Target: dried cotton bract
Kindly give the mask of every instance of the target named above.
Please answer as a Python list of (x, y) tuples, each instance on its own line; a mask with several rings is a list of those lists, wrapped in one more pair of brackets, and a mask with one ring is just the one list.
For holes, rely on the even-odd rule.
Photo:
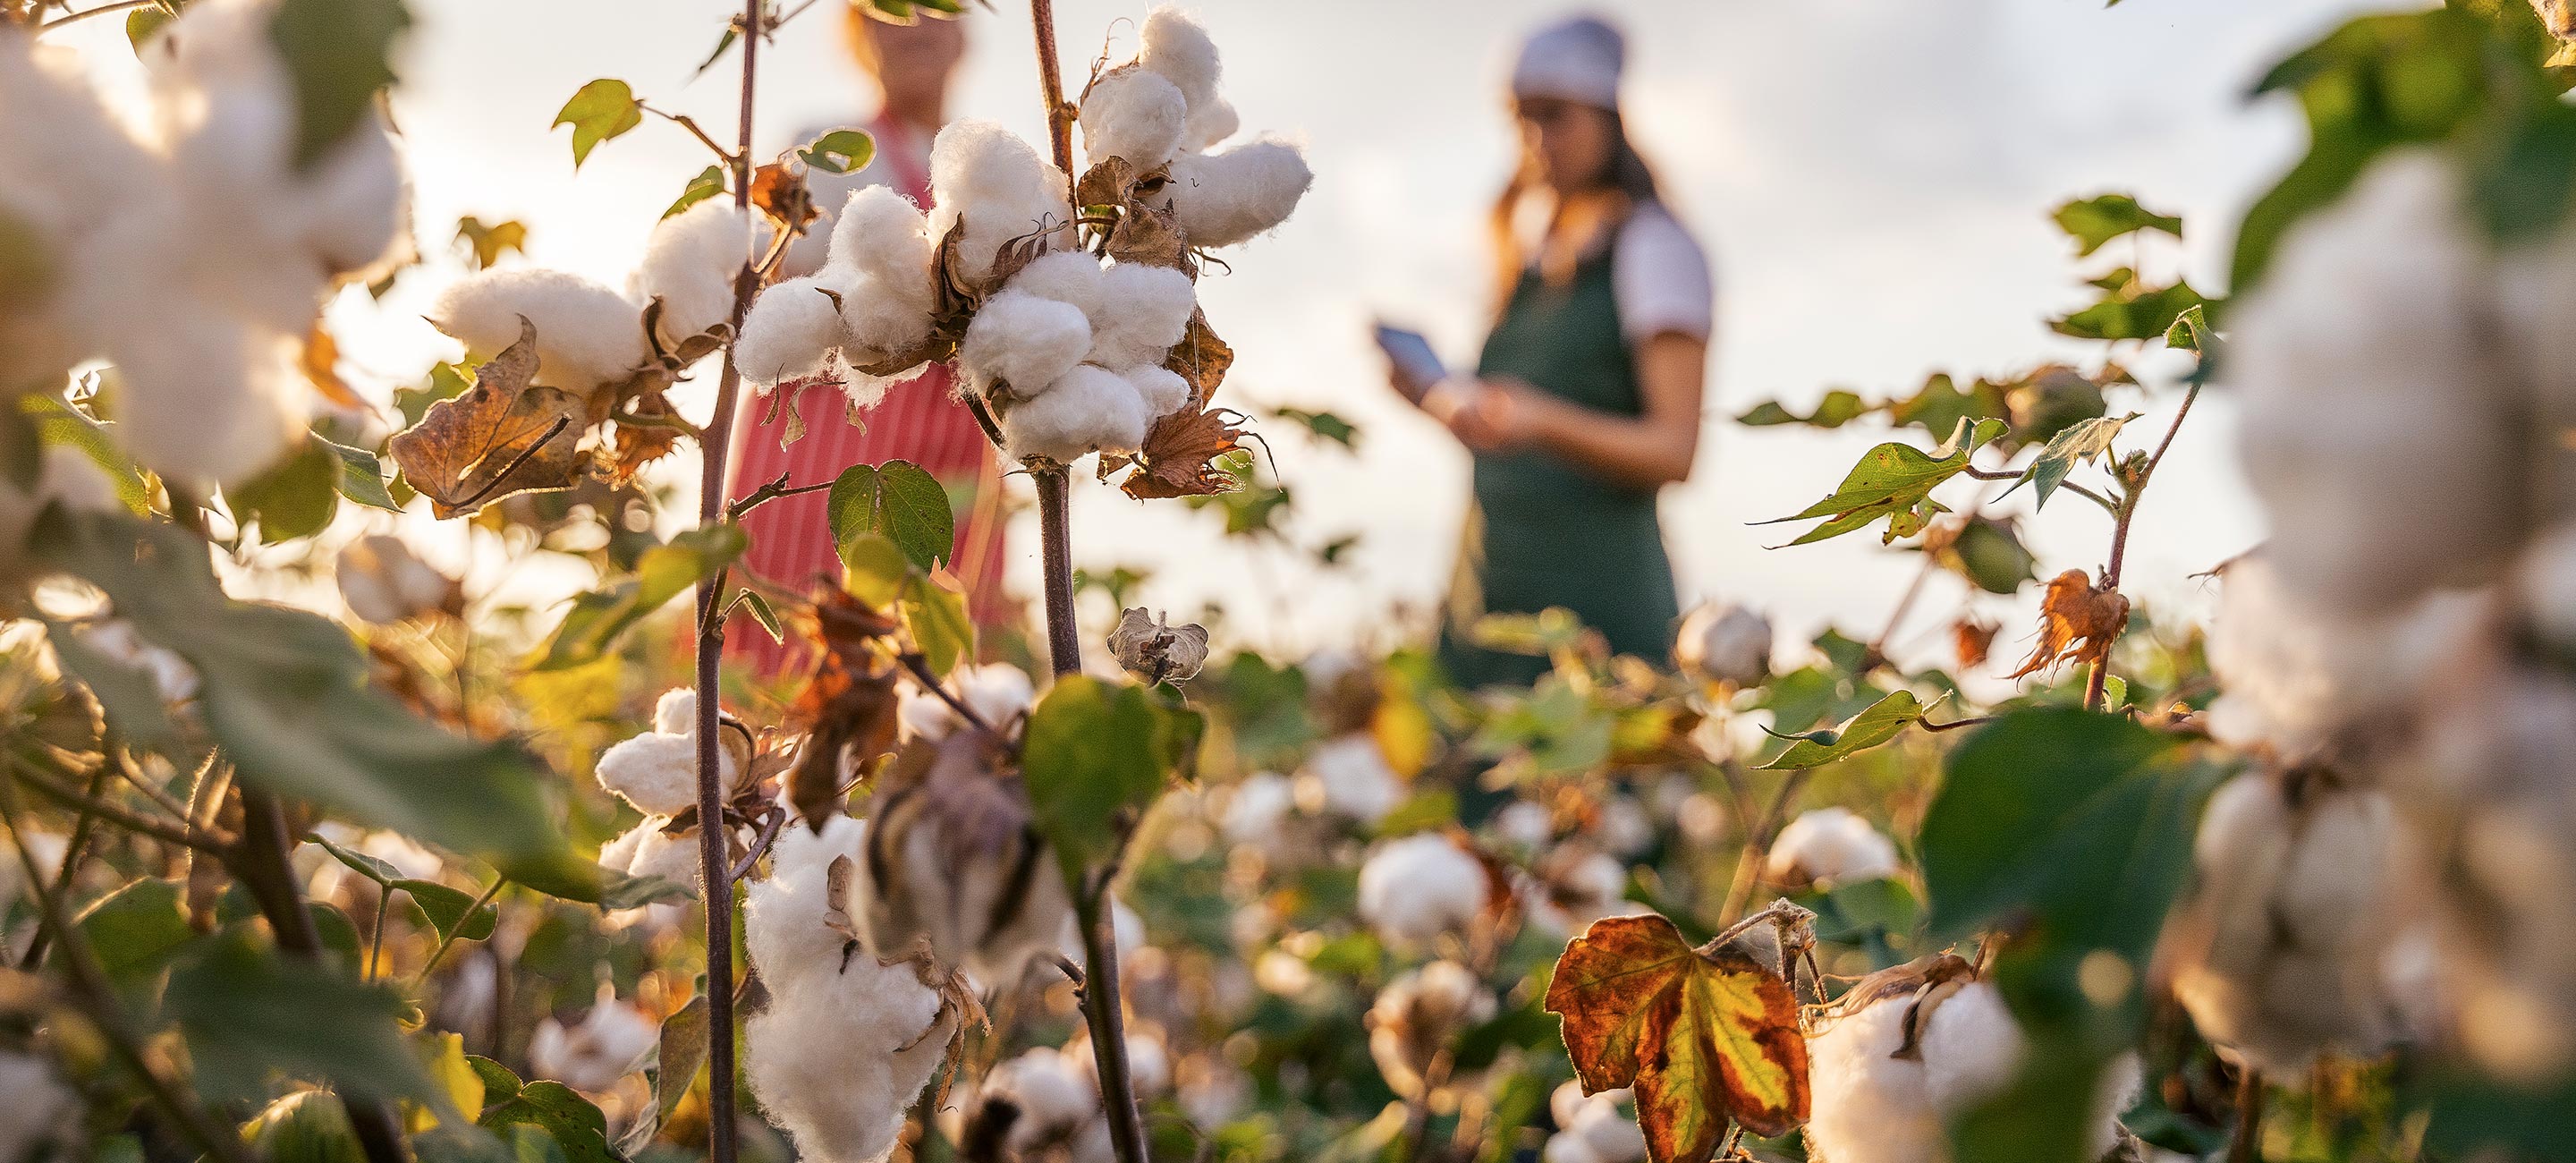
[(1383, 941), (1398, 947), (1426, 947), (1445, 934), (1465, 935), (1489, 903), (1490, 887), (1484, 863), (1440, 833), (1421, 833), (1382, 843), (1361, 867), (1357, 888), (1359, 913)]
[(1370, 1052), (1390, 1088), (1408, 1099), (1421, 1093), (1430, 1063), (1463, 1029), (1492, 1018), (1497, 1001), (1464, 965), (1444, 958), (1398, 976), (1381, 990), (1367, 1016)]

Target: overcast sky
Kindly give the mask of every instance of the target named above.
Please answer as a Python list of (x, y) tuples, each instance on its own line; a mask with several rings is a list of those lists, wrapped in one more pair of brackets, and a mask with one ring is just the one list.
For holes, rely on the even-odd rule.
[[(1912, 561), (1864, 536), (1777, 552), (1785, 527), (1749, 528), (1821, 497), (1879, 433), (1744, 429), (1729, 417), (1767, 397), (1805, 401), (1836, 385), (1874, 393), (1912, 385), (1931, 369), (1993, 374), (2090, 351), (2049, 337), (2041, 320), (2083, 302), (2068, 246), (2044, 214), (2065, 197), (2126, 189), (2190, 222), (2189, 242), (2145, 249), (2148, 273), (2223, 287), (2228, 225), (2293, 157), (2304, 136), (2292, 108), (2245, 98), (2267, 64), (2370, 3), (2343, 0), (1972, 0), (1635, 0), (1614, 10), (1631, 37), (1628, 119), (1683, 217), (1713, 253), (1721, 298), (1700, 470), (1663, 502), (1685, 598), (1727, 594), (1767, 607), (1800, 632), (1832, 619), (1874, 628), (1911, 575)], [(1076, 560), (1160, 569), (1150, 599), (1182, 612), (1222, 595), (1239, 638), (1287, 646), (1378, 633), (1390, 605), (1433, 601), (1446, 585), (1465, 499), (1466, 459), (1442, 432), (1389, 397), (1364, 325), (1378, 313), (1421, 325), (1456, 363), (1472, 361), (1486, 307), (1480, 214), (1512, 162), (1500, 80), (1521, 34), (1567, 7), (1528, 0), (1398, 0), (1368, 5), (1206, 0), (1195, 6), (1225, 52), (1227, 90), (1249, 130), (1286, 132), (1306, 143), (1318, 183), (1279, 233), (1227, 254), (1234, 268), (1202, 283), (1206, 311), (1240, 356), (1225, 391), (1237, 400), (1335, 410), (1366, 429), (1360, 458), (1320, 450), (1268, 425), (1310, 541), (1361, 534), (1355, 567), (1327, 579), (1244, 560), (1216, 536), (1214, 516), (1078, 485)], [(733, 7), (714, 0), (413, 0), (419, 18), (396, 107), (414, 164), (418, 223), (434, 259), (380, 305), (344, 301), (333, 315), (343, 346), (382, 392), (456, 350), (416, 317), (429, 295), (459, 271), (444, 245), (458, 214), (528, 222), (533, 260), (621, 283), (651, 223), (708, 156), (684, 134), (656, 120), (599, 149), (577, 175), (552, 113), (581, 82), (614, 75), (653, 104), (694, 113), (722, 135), (733, 119), (733, 63), (690, 80)], [(2139, 520), (2126, 573), (2145, 597), (2206, 607), (2195, 573), (2260, 539), (2260, 520), (2235, 473), (2224, 394), (2195, 410)], [(762, 150), (785, 149), (798, 129), (862, 116), (865, 91), (839, 57), (836, 17), (826, 0), (762, 55)], [(1041, 135), (1025, 10), (1017, 0), (969, 17), (972, 47), (956, 110)], [(1128, 56), (1145, 4), (1058, 0), (1067, 70), (1078, 75), (1109, 37), (1113, 60)], [(2070, 499), (2028, 529), (2048, 571), (2099, 564), (2108, 535), (2100, 512)], [(132, 68), (107, 20), (77, 31), (111, 77)], [(1034, 528), (1015, 530), (1020, 589), (1034, 583)], [(2145, 402), (2134, 433), (2158, 432), (2178, 391)], [(1916, 634), (1934, 650), (1939, 614), (1925, 614)], [(702, 413), (713, 387), (686, 388)]]

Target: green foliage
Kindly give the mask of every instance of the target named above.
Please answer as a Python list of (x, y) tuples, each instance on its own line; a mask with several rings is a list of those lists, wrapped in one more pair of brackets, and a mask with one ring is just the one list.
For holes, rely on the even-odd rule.
[(344, 462), (317, 438), (308, 438), (303, 447), (261, 476), (227, 492), (225, 499), (239, 521), (256, 523), (263, 541), (274, 543), (312, 536), (328, 526), (337, 509)]
[(1873, 410), (1856, 393), (1843, 389), (1830, 390), (1805, 416), (1797, 415), (1775, 401), (1766, 401), (1738, 416), (1738, 422), (1751, 426), (1769, 426), (1795, 423), (1827, 429), (1836, 428)]
[(212, 937), (171, 974), (163, 1005), (186, 1034), (196, 1087), (212, 1102), (233, 1102), (260, 1097), (271, 1071), (324, 1081), (381, 1098), (408, 1098), (443, 1110), (449, 1103), (403, 1035), (398, 1021), (409, 1008), (399, 995), (382, 986), (362, 984), (327, 968), (290, 961), (254, 937), (246, 925)]
[(37, 458), (44, 447), (69, 446), (79, 450), (108, 477), (120, 502), (137, 515), (149, 512), (155, 494), (134, 464), (101, 424), (54, 392), (30, 392), (17, 398), (17, 410), (0, 409), (0, 466), (6, 466), (11, 481), (22, 488), (32, 485), (38, 476)]
[(389, 491), (381, 460), (374, 452), (334, 442), (316, 435), (311, 440), (336, 458), (338, 470), (333, 483), (341, 498), (366, 506), (391, 511), (400, 511), (401, 505), (395, 502)]
[(2159, 214), (2143, 208), (2132, 195), (2114, 193), (2066, 202), (2056, 209), (2051, 217), (2078, 244), (2078, 257), (2088, 257), (2112, 240), (2145, 231), (2160, 231), (2178, 239), (2182, 237), (2182, 220), (2177, 216)]
[(709, 165), (689, 180), (678, 197), (662, 215), (665, 219), (678, 214), (698, 202), (724, 193), (726, 186), (726, 177), (723, 169), (717, 165)]
[(509, 220), (488, 225), (472, 215), (458, 218), (456, 240), (466, 245), (475, 259), (478, 269), (487, 269), (495, 265), (503, 254), (514, 251), (524, 254), (528, 229), (522, 221)]
[(183, 885), (177, 881), (146, 877), (135, 880), (98, 899), (80, 913), (75, 922), (94, 954), (111, 986), (128, 995), (146, 989), (196, 935), (188, 926), (182, 909)]
[(1824, 540), (1861, 529), (1884, 518), (1888, 522), (1884, 543), (1919, 533), (1934, 516), (1949, 509), (1928, 496), (1933, 489), (1966, 469), (1976, 448), (2002, 434), (2007, 426), (2000, 420), (1969, 421), (1962, 418), (1950, 439), (1928, 453), (1898, 442), (1883, 443), (1868, 451), (1834, 492), (1800, 512), (1762, 524), (1823, 518), (1824, 522), (1788, 543), (1793, 546)]
[(643, 107), (625, 81), (602, 77), (585, 84), (567, 101), (550, 127), (570, 124), (573, 128), (572, 148), (576, 170), (597, 145), (625, 134), (641, 124)]
[(2140, 415), (2134, 412), (2118, 417), (2099, 417), (2083, 421), (2064, 430), (2051, 439), (2013, 488), (2027, 481), (2034, 488), (2034, 508), (2041, 508), (2076, 465), (2104, 457), (2110, 454), (2112, 443), (2126, 423)]
[(874, 159), (876, 147), (872, 136), (861, 130), (844, 128), (824, 133), (797, 151), (797, 156), (814, 169), (836, 174), (852, 173), (865, 168)]
[(312, 168), (370, 113), (377, 93), (395, 80), (388, 61), (392, 43), (412, 22), (403, 0), (280, 0), (269, 31), (283, 58), (295, 93), (298, 115), (294, 162), (300, 169)]
[(579, 668), (609, 654), (628, 631), (673, 599), (729, 567), (748, 546), (748, 536), (736, 525), (720, 524), (676, 533), (670, 542), (645, 551), (631, 576), (579, 596), (530, 664), (532, 670), (543, 672)]
[(897, 460), (878, 465), (854, 465), (836, 477), (828, 493), (829, 523), (836, 544), (844, 545), (861, 534), (873, 534), (890, 539), (916, 568), (929, 571), (948, 558), (954, 546), (954, 516), (947, 493), (935, 478), (911, 462)]
[(1813, 731), (1793, 738), (1790, 747), (1757, 769), (1766, 770), (1794, 770), (1820, 766), (1887, 742), (1912, 725), (1921, 721), (1928, 710), (1912, 692), (1900, 690), (1885, 697), (1835, 728)]
[(348, 1120), (345, 1105), (338, 1096), (318, 1090), (298, 1090), (277, 1099), (242, 1126), (242, 1134), (268, 1163), (366, 1163), (366, 1155)]
[(467, 1060), (484, 1084), (486, 1105), (476, 1121), (483, 1129), (506, 1133), (517, 1127), (529, 1127), (544, 1133), (560, 1149), (567, 1163), (617, 1163), (621, 1158), (605, 1139), (606, 1118), (593, 1103), (560, 1082), (545, 1080), (523, 1082), (503, 1065), (486, 1058), (469, 1055)]
[(1070, 884), (1080, 884), (1086, 871), (1108, 861), (1137, 817), (1163, 792), (1169, 773), (1179, 764), (1186, 730), (1148, 689), (1074, 674), (1060, 679), (1034, 707), (1023, 739), (1023, 774), (1036, 825), (1053, 846)]
[(2184, 280), (2164, 287), (2146, 288), (2134, 282), (2107, 293), (2098, 302), (2050, 324), (2060, 334), (2079, 339), (2114, 341), (2123, 340), (2162, 340), (2185, 312), (2203, 309), (2209, 301)]
[(1359, 436), (1359, 429), (1347, 419), (1331, 411), (1313, 411), (1292, 407), (1281, 407), (1273, 410), (1273, 415), (1300, 425), (1319, 439), (1326, 440), (1355, 451)]
[(1937, 549), (1927, 545), (1941, 566), (1988, 593), (2010, 596), (2035, 577), (2035, 556), (2022, 542), (2014, 522), (1978, 515), (1969, 519)]

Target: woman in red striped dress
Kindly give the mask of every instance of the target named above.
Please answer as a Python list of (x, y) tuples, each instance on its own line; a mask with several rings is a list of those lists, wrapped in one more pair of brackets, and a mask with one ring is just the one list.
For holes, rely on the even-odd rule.
[[(901, 459), (916, 463), (946, 485), (959, 518), (951, 571), (965, 584), (976, 621), (989, 624), (1011, 617), (1000, 589), (1003, 511), (995, 455), (970, 411), (952, 395), (948, 368), (935, 364), (917, 377), (891, 387), (880, 406), (854, 420), (837, 386), (818, 381), (789, 381), (777, 389), (797, 413), (792, 420), (775, 396), (745, 398), (735, 420), (727, 496), (736, 499), (785, 474), (791, 486), (826, 482), (851, 465)], [(852, 189), (887, 184), (927, 208), (930, 200), (927, 161), (931, 141), (944, 120), (948, 86), (964, 49), (960, 21), (926, 19), (905, 27), (867, 19), (855, 5), (848, 8), (847, 36), (854, 58), (877, 83), (883, 99), (868, 128), (876, 142), (875, 159), (853, 175), (809, 174), (814, 203), (823, 213), (792, 246), (783, 264), (787, 275), (807, 273), (823, 264), (834, 216)], [(753, 542), (742, 564), (761, 577), (791, 586), (807, 586), (817, 574), (837, 576), (839, 564), (826, 519), (826, 494), (815, 492), (766, 502), (743, 520)], [(727, 655), (766, 677), (797, 663), (802, 645), (793, 641), (781, 646), (756, 630), (728, 635)], [(802, 422), (805, 435), (781, 447), (793, 424)]]

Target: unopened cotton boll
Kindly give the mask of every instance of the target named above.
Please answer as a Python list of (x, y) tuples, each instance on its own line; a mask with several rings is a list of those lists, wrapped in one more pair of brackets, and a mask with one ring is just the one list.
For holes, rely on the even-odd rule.
[(1189, 321), (1196, 308), (1195, 289), (1189, 277), (1176, 269), (1123, 261), (1106, 268), (1101, 275), (1100, 306), (1092, 315), (1093, 342), (1088, 361), (1107, 368), (1159, 365), (1187, 331)]
[(1313, 183), (1313, 173), (1298, 146), (1275, 138), (1262, 138), (1219, 152), (1175, 157), (1164, 195), (1183, 235), (1193, 247), (1211, 248), (1237, 245), (1277, 227), (1289, 217)]
[(463, 342), (476, 358), (490, 358), (520, 339), (522, 317), (536, 330), (537, 382), (581, 393), (598, 385), (625, 380), (649, 358), (639, 308), (607, 286), (562, 271), (519, 267), (481, 271), (444, 289), (433, 303), (428, 316), (441, 331)]
[(1125, 379), (1099, 366), (1079, 364), (1034, 398), (1015, 405), (1000, 419), (1008, 453), (1014, 460), (1041, 456), (1066, 465), (1094, 451), (1117, 453), (1132, 452), (1142, 444), (1150, 419), (1145, 413), (1143, 400)]
[(643, 1057), (659, 1043), (659, 1027), (634, 1006), (618, 1000), (611, 986), (603, 981), (594, 1005), (579, 1024), (568, 1026), (549, 1016), (532, 1035), (529, 1052), (531, 1066), (537, 1076), (553, 1079), (580, 1091), (606, 1091), (629, 1073), (641, 1067)]
[(1094, 342), (1090, 323), (1078, 307), (1007, 288), (986, 301), (977, 312), (961, 344), (957, 363), (979, 389), (987, 394), (1005, 388), (1024, 399), (1042, 392), (1082, 361)]
[(956, 258), (959, 273), (969, 284), (980, 285), (990, 280), (999, 250), (1007, 244), (1071, 222), (1066, 177), (1022, 139), (992, 121), (962, 120), (943, 128), (934, 140), (930, 162), (934, 206), (927, 233), (934, 240), (945, 239), (952, 227), (957, 229)]
[(1308, 754), (1303, 770), (1315, 779), (1320, 791), (1321, 807), (1365, 825), (1373, 824), (1393, 809), (1403, 796), (1402, 785), (1375, 739), (1367, 734), (1350, 734), (1319, 745)]
[(1167, 368), (1155, 364), (1121, 369), (1120, 374), (1136, 391), (1149, 416), (1157, 419), (1183, 410), (1193, 402), (1194, 394), (1187, 380)]
[(1864, 819), (1840, 806), (1807, 811), (1781, 830), (1769, 851), (1766, 873), (1775, 882), (1849, 883), (1897, 875), (1901, 869), (1895, 844)]
[(1430, 944), (1443, 934), (1465, 934), (1488, 904), (1490, 889), (1484, 864), (1440, 833), (1420, 833), (1382, 843), (1360, 869), (1357, 888), (1359, 913), (1384, 942), (1409, 947)]
[(1678, 628), (1674, 648), (1675, 661), (1685, 670), (1709, 682), (1732, 684), (1738, 687), (1755, 687), (1770, 679), (1775, 634), (1767, 618), (1748, 608), (1730, 603), (1710, 603), (1694, 608)]
[(1203, 28), (1190, 16), (1176, 7), (1162, 6), (1150, 13), (1140, 32), (1140, 49), (1137, 62), (1142, 69), (1161, 75), (1175, 87), (1192, 110), (1215, 103), (1221, 74), (1219, 51)]
[(1082, 97), (1079, 115), (1086, 155), (1094, 166), (1114, 156), (1128, 161), (1138, 174), (1155, 169), (1170, 159), (1181, 145), (1189, 108), (1181, 91), (1166, 77), (1145, 68), (1121, 68), (1101, 76)]
[(734, 350), (734, 360), (746, 380), (763, 393), (780, 382), (813, 376), (827, 369), (844, 332), (839, 292), (826, 276), (803, 276), (783, 280), (762, 291), (746, 315)]
[(633, 280), (633, 300), (645, 304), (659, 298), (663, 307), (658, 323), (663, 350), (676, 350), (682, 342), (730, 321), (736, 277), (750, 260), (755, 244), (752, 222), (745, 210), (722, 198), (708, 198), (658, 222), (646, 239), (644, 254)]

